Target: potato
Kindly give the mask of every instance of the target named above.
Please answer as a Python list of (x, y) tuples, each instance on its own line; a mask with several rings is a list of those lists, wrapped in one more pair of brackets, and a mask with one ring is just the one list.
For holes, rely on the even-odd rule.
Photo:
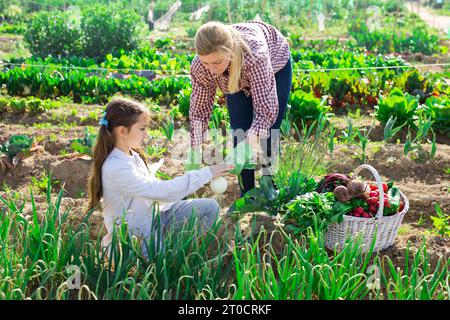
[(348, 202), (351, 198), (348, 189), (344, 186), (339, 186), (335, 188), (333, 192), (338, 200), (339, 201), (345, 203), (343, 202)]
[(350, 197), (353, 198), (359, 197), (364, 194), (364, 193), (366, 190), (366, 184), (360, 181), (354, 180), (352, 180), (347, 183), (347, 187)]

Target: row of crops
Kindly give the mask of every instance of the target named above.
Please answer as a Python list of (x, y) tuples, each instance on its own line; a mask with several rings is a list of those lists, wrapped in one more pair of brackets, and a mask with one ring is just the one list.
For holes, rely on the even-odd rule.
[[(363, 255), (360, 240), (348, 241), (344, 250), (331, 256), (324, 248), (322, 233), (309, 228), (304, 235), (296, 239), (281, 228), (271, 233), (255, 230), (257, 237), (245, 240), (238, 230), (235, 234), (220, 232), (222, 221), (215, 225), (205, 237), (200, 236), (196, 219), (192, 219), (178, 232), (169, 229), (164, 238), (164, 249), (160, 247), (160, 230), (156, 229), (145, 244), (130, 236), (125, 223), (113, 233), (111, 248), (107, 252), (102, 249), (100, 238), (92, 240), (89, 235), (89, 215), (75, 225), (69, 219), (70, 209), (64, 211), (61, 206), (62, 190), (54, 200), (51, 194), (52, 180), (48, 179), (45, 188), (46, 206), (45, 219), (41, 222), (39, 210), (35, 203), (35, 195), (31, 194), (32, 214), (29, 220), (23, 214), (23, 206), (19, 197), (13, 194), (0, 198), (1, 203), (9, 209), (2, 216), (0, 227), (0, 243), (5, 250), (0, 259), (0, 299), (218, 299), (343, 299), (347, 300), (370, 299), (448, 299), (450, 294), (449, 281), (449, 262), (441, 258), (432, 265), (424, 244), (414, 253), (407, 247), (405, 264), (397, 267), (390, 258), (377, 256), (373, 260), (370, 251)], [(147, 246), (148, 260), (142, 256), (142, 246)], [(76, 273), (79, 277), (77, 281), (68, 282)], [(306, 179), (300, 188), (307, 184), (311, 187), (311, 181)]]
[[(292, 50), (294, 73), (292, 92), (289, 102), (293, 122), (318, 119), (319, 115), (331, 112), (340, 114), (359, 108), (366, 112), (375, 112), (378, 119), (385, 124), (391, 116), (396, 117), (399, 125), (406, 123), (411, 124), (423, 110), (435, 123), (435, 128), (444, 132), (449, 129), (450, 107), (448, 98), (449, 86), (441, 78), (421, 73), (407, 64), (400, 57), (376, 55), (363, 52), (359, 53), (340, 50), (319, 51), (315, 49)], [(188, 71), (194, 54), (179, 54), (163, 53), (153, 48), (145, 48), (131, 52), (106, 56), (103, 62), (96, 64), (93, 60), (84, 58), (58, 59), (51, 57), (45, 59), (35, 58), (16, 60), (4, 66), (4, 71), (0, 76), (0, 83), (4, 88), (6, 94), (13, 96), (30, 96), (42, 99), (68, 97), (75, 102), (92, 103), (103, 103), (115, 94), (120, 93), (143, 99), (150, 98), (168, 105), (176, 105), (183, 116), (188, 118), (191, 87)], [(3, 102), (3, 109), (7, 108), (18, 113), (26, 111), (26, 105), (12, 102), (9, 106)], [(50, 104), (28, 103), (32, 112), (51, 108)]]

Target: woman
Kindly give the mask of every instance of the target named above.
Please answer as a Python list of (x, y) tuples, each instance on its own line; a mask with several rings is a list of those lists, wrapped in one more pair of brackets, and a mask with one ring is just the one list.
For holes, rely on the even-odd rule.
[[(262, 174), (267, 174), (275, 156), (275, 151), (278, 147), (279, 128), (285, 113), (292, 82), (292, 70), (289, 44), (280, 32), (272, 26), (258, 21), (229, 25), (216, 22), (210, 22), (204, 25), (197, 31), (194, 42), (197, 55), (191, 63), (191, 71), (192, 89), (190, 105), (190, 123), (191, 145), (194, 150), (199, 148), (203, 142), (211, 114), (217, 87), (225, 94), (229, 112), (231, 129), (235, 131), (240, 129), (246, 132), (245, 142), (249, 143), (255, 151), (260, 142), (267, 163), (262, 165), (267, 169)], [(254, 170), (246, 169), (241, 172), (241, 197), (255, 186)], [(234, 147), (241, 142), (241, 138), (235, 136), (233, 140)]]

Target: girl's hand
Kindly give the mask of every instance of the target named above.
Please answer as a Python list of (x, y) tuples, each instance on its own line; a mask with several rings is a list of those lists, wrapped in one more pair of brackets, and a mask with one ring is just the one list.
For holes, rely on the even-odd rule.
[(221, 164), (217, 165), (214, 165), (209, 167), (213, 175), (213, 178), (216, 178), (220, 176), (226, 175), (227, 173), (235, 168), (235, 166), (231, 164)]

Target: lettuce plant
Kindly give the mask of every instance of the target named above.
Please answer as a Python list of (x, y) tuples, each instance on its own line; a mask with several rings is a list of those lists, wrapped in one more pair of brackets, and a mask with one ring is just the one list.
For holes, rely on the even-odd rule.
[(424, 112), (434, 121), (433, 126), (434, 129), (440, 131), (444, 133), (450, 131), (450, 99), (447, 97), (432, 96), (427, 99), (424, 106)]
[(406, 123), (413, 126), (413, 121), (417, 118), (416, 113), (419, 107), (418, 100), (416, 97), (412, 96), (407, 93), (403, 93), (399, 88), (394, 88), (387, 97), (384, 98), (380, 97), (378, 104), (378, 106), (375, 106), (375, 116), (383, 125), (386, 124), (391, 116), (397, 118), (396, 123), (397, 126), (400, 126)]
[(29, 150), (32, 146), (33, 142), (33, 138), (30, 138), (24, 135), (12, 135), (9, 139), (4, 145), (0, 145), (0, 152), (4, 153), (8, 157), (11, 162), (15, 156), (21, 152), (23, 152)]
[(290, 95), (290, 99), (289, 103), (291, 107), (290, 110), (291, 115), (294, 122), (299, 122), (302, 120), (308, 121), (309, 120), (313, 121), (318, 119), (321, 114), (327, 114), (331, 108), (325, 104), (325, 101), (315, 97), (313, 93), (307, 93), (301, 90), (297, 90)]

